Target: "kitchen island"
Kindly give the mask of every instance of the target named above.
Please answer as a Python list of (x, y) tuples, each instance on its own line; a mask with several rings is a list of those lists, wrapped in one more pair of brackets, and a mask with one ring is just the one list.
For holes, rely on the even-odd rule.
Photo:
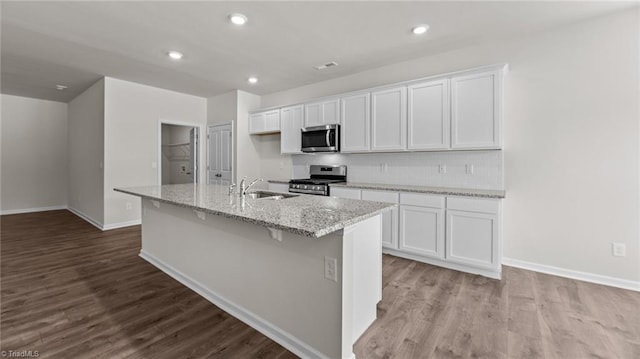
[(229, 195), (226, 186), (185, 184), (115, 189), (142, 198), (142, 242), (141, 257), (218, 306), (303, 358), (354, 358), (353, 344), (376, 318), (376, 305), (381, 298), (381, 214), (395, 206), (384, 203), (316, 196), (283, 194), (277, 197), (265, 191), (256, 198)]

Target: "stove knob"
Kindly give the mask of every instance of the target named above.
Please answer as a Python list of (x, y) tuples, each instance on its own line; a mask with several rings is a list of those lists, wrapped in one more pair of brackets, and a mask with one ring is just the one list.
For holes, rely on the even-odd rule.
[(305, 185), (304, 184), (303, 189), (308, 189), (308, 187), (309, 186)]

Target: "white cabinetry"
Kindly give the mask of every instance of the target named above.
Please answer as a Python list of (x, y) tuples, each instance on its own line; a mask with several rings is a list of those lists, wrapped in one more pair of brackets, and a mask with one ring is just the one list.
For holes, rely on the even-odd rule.
[[(387, 211), (382, 214), (382, 226), (381, 230), (382, 236), (382, 246), (388, 248), (398, 248), (398, 208), (396, 207), (391, 210)], [(364, 200), (398, 204), (399, 200), (399, 196), (397, 192), (369, 190), (362, 190), (361, 199)]]
[(501, 129), (502, 107), (501, 89), (502, 83), (502, 71), (490, 71), (461, 76), (454, 76), (451, 80), (451, 148), (459, 149), (501, 148)]
[(376, 151), (393, 151), (406, 149), (406, 122), (407, 106), (406, 93), (407, 87), (401, 87), (372, 92), (371, 95), (372, 106), (371, 125), (372, 129), (371, 136), (371, 150)]
[(280, 131), (280, 112), (279, 108), (274, 110), (270, 110), (256, 113), (249, 115), (249, 134), (257, 134), (274, 133)]
[(330, 186), (330, 196), (335, 197), (341, 198), (356, 199), (361, 199), (361, 190), (359, 189), (348, 188), (335, 186)]
[(499, 224), (500, 200), (464, 198), (448, 197), (447, 205), (446, 257), (450, 262), (498, 271), (501, 264), (500, 228)]
[(369, 143), (370, 135), (370, 94), (368, 93), (341, 98), (341, 115), (342, 121), (340, 137), (341, 137), (341, 152), (360, 152), (367, 151), (371, 148)]
[(268, 189), (271, 191), (279, 192), (283, 192), (285, 193), (289, 192), (289, 185), (285, 183), (277, 183), (269, 182), (268, 185)]
[(400, 236), (399, 249), (411, 253), (433, 258), (443, 259), (445, 255), (445, 238), (444, 197), (422, 194), (400, 193)]
[(450, 145), (450, 117), (449, 94), (449, 79), (441, 79), (408, 86), (408, 139), (407, 148), (410, 150), (425, 150), (448, 149)]
[(286, 154), (297, 154), (301, 153), (301, 129), (303, 126), (303, 106), (301, 105), (282, 108), (280, 114), (281, 136), (281, 153)]
[(340, 104), (338, 99), (331, 100), (306, 104), (304, 106), (305, 110), (304, 123), (305, 127), (317, 126), (331, 124), (340, 124), (340, 115), (339, 106)]

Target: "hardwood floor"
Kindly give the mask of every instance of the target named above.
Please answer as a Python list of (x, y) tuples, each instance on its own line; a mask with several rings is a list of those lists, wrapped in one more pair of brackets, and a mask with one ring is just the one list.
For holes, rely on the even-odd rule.
[[(0, 217), (1, 243), (0, 350), (38, 350), (42, 358), (296, 358), (282, 347), (219, 309), (138, 257), (140, 246), (140, 226), (101, 232), (66, 210)], [(385, 255), (383, 300), (378, 307), (378, 319), (356, 344), (354, 350), (359, 359), (381, 358), (640, 358), (640, 293), (505, 267), (503, 281), (498, 281)]]

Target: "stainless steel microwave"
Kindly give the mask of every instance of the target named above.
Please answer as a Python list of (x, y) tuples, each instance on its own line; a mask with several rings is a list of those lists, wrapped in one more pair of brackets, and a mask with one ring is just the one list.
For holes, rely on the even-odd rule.
[(339, 152), (340, 134), (340, 126), (337, 124), (330, 124), (332, 125), (327, 125), (308, 127), (301, 129), (301, 151), (306, 153), (315, 152)]

